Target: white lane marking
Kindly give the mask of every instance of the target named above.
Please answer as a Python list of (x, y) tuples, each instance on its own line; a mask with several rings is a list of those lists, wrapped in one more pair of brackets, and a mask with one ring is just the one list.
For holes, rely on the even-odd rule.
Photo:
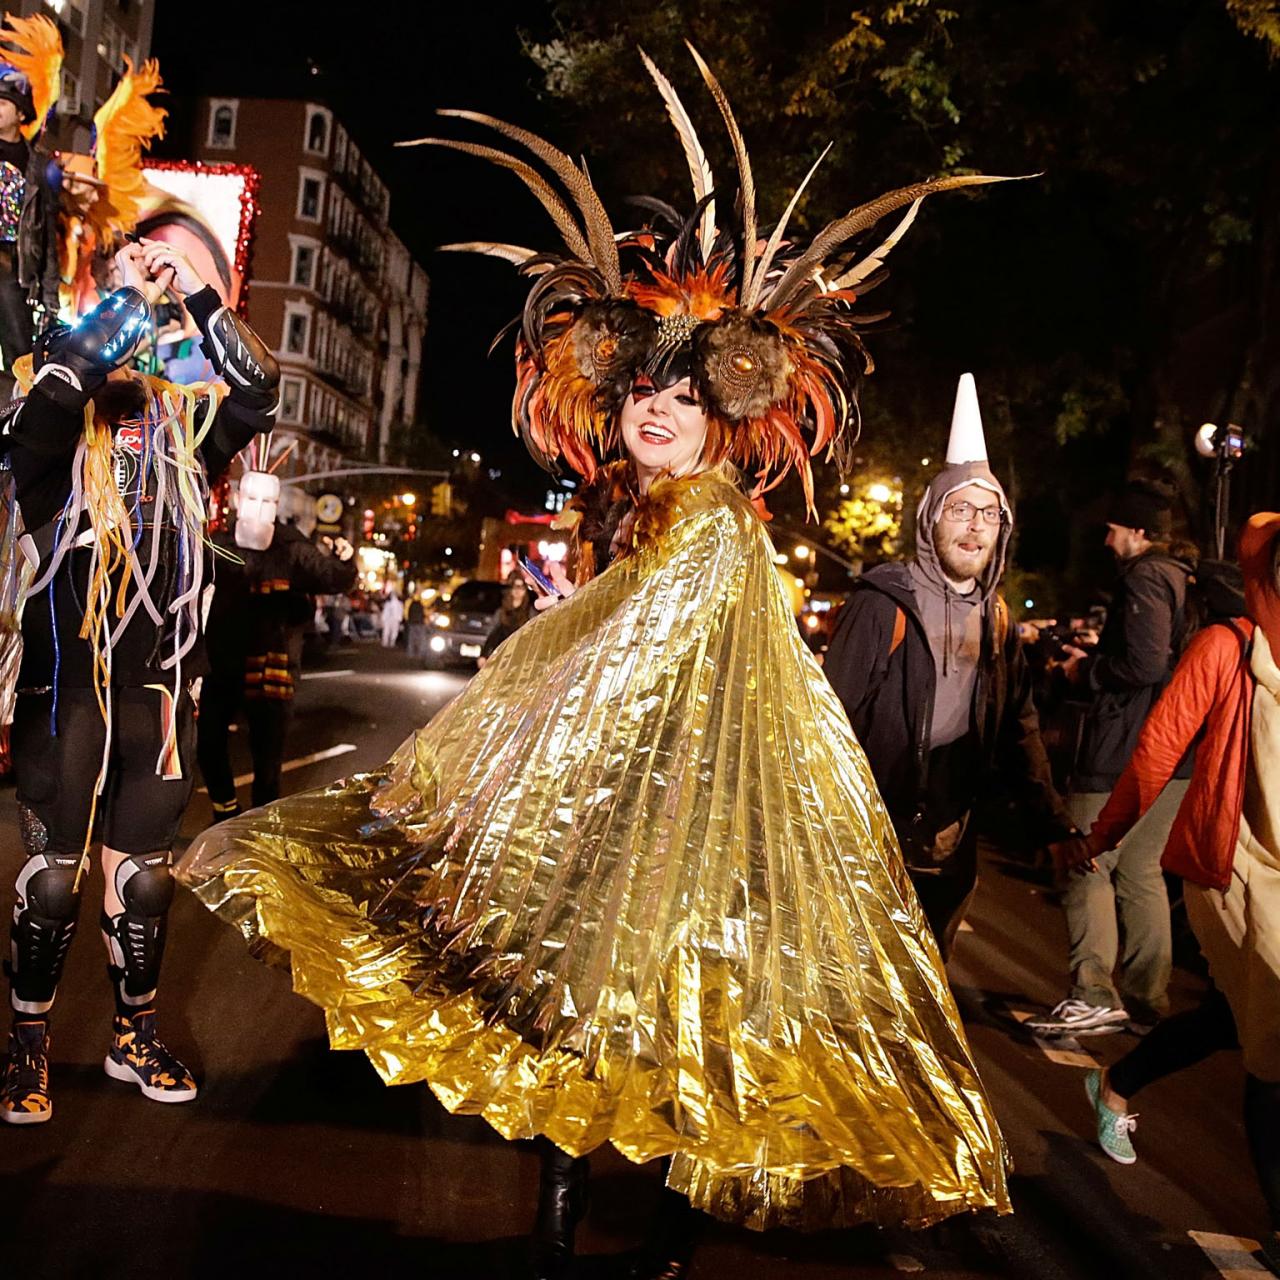
[(1251, 1280), (1255, 1276), (1271, 1274), (1269, 1269), (1252, 1255), (1259, 1247), (1258, 1242), (1251, 1239), (1192, 1230), (1187, 1234), (1203, 1251), (1225, 1280)]
[[(1081, 1047), (1078, 1041), (1070, 1037), (1060, 1037), (1048, 1038), (1033, 1034), (1033, 1041), (1050, 1061), (1062, 1066), (1090, 1069), (1099, 1067), (1098, 1060)], [(1036, 1016), (1032, 1011), (1014, 1010), (1011, 1015), (1020, 1023), (1024, 1023)]]
[(304, 680), (313, 679), (326, 679), (346, 676), (354, 674), (354, 669), (344, 669), (340, 670), (308, 672), (302, 673), (300, 678)]
[[(357, 749), (356, 744), (342, 743), (333, 747), (285, 762), (282, 766), (282, 772), (289, 772), (318, 762), (347, 754)], [(238, 787), (253, 781), (253, 774), (249, 773), (235, 777), (234, 784)], [(202, 793), (207, 794), (207, 788), (203, 786), (197, 789)]]
[(901, 1273), (917, 1273), (924, 1272), (926, 1268), (920, 1260), (910, 1255), (895, 1253), (887, 1254), (886, 1260), (895, 1271)]

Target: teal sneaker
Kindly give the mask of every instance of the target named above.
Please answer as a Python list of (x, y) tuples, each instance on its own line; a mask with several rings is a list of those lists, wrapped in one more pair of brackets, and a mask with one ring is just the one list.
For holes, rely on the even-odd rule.
[(1095, 1112), (1097, 1140), (1105, 1154), (1118, 1163), (1130, 1165), (1136, 1162), (1137, 1156), (1129, 1136), (1136, 1127), (1137, 1114), (1117, 1113), (1104, 1103), (1101, 1093), (1101, 1071), (1096, 1069), (1087, 1072), (1085, 1076), (1085, 1088)]

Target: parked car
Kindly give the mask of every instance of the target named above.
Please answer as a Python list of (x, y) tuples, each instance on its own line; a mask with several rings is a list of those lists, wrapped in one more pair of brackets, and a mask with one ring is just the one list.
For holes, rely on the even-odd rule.
[(502, 601), (504, 584), (498, 581), (468, 580), (458, 586), (447, 601), (439, 602), (435, 611), (429, 615), (426, 666), (430, 668), (454, 664), (475, 665), (487, 637), (496, 624)]

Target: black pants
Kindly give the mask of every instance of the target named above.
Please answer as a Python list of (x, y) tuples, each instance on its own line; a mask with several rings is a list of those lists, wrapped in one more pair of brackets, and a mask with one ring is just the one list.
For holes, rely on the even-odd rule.
[(258, 807), (279, 798), (286, 736), (292, 716), (293, 700), (265, 699), (244, 699), (242, 683), (210, 676), (206, 678), (202, 690), (198, 724), (197, 753), (200, 768), (212, 802), (223, 807), (235, 802), (236, 790), (229, 752), (229, 730), (243, 709), (248, 726), (250, 752), (253, 765), (252, 806)]
[(915, 889), (927, 921), (938, 943), (944, 961), (949, 960), (961, 922), (976, 891), (978, 878), (977, 835), (976, 824), (971, 817), (955, 851), (937, 864), (927, 865), (917, 860), (908, 845), (904, 845), (908, 874)]
[[(194, 785), (190, 764), (195, 733), (190, 692), (180, 689), (174, 708), (180, 776), (167, 778), (157, 774), (157, 763), (165, 743), (166, 695), (153, 687), (125, 688), (110, 691), (113, 733), (104, 790), (96, 805), (96, 835), (110, 848), (132, 855), (171, 849)], [(59, 691), (55, 717), (53, 693), (21, 693), (17, 698), (11, 739), (18, 799), (37, 816), (47, 833), (50, 852), (79, 853), (85, 846), (107, 729), (94, 690), (69, 688)]]
[[(1196, 1063), (1221, 1050), (1238, 1046), (1236, 1023), (1225, 997), (1215, 987), (1199, 1007), (1158, 1022), (1140, 1044), (1111, 1068), (1108, 1074), (1110, 1086), (1127, 1100), (1147, 1085)], [(1271, 1216), (1273, 1230), (1280, 1230), (1280, 1082), (1268, 1082), (1246, 1074), (1244, 1105), (1244, 1125), (1257, 1177)]]

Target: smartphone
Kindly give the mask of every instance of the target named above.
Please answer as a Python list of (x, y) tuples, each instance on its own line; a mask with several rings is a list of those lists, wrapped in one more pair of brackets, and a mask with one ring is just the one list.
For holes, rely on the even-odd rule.
[(517, 558), (519, 567), (534, 587), (547, 595), (557, 598), (561, 598), (562, 593), (544, 573), (530, 562), (526, 556), (520, 554)]

